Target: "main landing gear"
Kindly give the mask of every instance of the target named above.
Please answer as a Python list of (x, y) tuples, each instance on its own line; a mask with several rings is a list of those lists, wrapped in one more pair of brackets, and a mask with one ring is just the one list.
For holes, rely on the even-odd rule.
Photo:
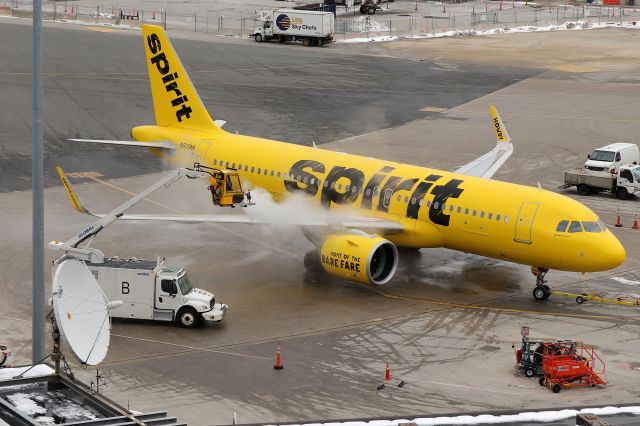
[(536, 277), (536, 286), (533, 291), (533, 295), (534, 299), (540, 301), (545, 300), (549, 298), (551, 294), (551, 290), (549, 286), (545, 284), (547, 282), (544, 278), (550, 269), (538, 267), (532, 267), (532, 272)]
[(308, 272), (315, 273), (319, 272), (323, 270), (321, 263), (320, 254), (316, 249), (305, 254), (304, 261), (304, 265)]

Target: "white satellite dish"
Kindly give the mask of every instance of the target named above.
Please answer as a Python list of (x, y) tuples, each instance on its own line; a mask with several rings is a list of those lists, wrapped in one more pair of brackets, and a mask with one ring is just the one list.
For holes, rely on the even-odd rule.
[(67, 259), (60, 263), (53, 277), (53, 303), (56, 322), (62, 336), (64, 336), (73, 352), (83, 364), (96, 365), (103, 361), (108, 351), (110, 336), (110, 326), (109, 309), (119, 306), (122, 302), (109, 303), (93, 275), (84, 263), (76, 259)]

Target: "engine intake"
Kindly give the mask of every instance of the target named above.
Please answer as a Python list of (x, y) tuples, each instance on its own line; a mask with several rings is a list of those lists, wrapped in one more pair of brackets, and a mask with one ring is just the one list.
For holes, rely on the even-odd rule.
[(393, 276), (397, 268), (398, 260), (398, 254), (396, 246), (388, 240), (377, 236), (354, 234), (343, 234), (339, 235), (329, 235), (322, 244), (320, 252), (320, 259), (323, 269), (328, 273), (339, 278), (366, 284), (385, 285)]

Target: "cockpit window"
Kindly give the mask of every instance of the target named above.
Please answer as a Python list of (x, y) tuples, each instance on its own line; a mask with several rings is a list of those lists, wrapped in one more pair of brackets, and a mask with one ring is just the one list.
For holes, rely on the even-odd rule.
[(572, 221), (570, 224), (568, 231), (569, 233), (573, 233), (582, 232), (582, 227), (579, 221)]
[(556, 232), (565, 232), (569, 224), (569, 221), (567, 220), (564, 220), (560, 221), (557, 227)]
[(585, 232), (594, 232), (592, 233), (602, 232), (603, 230), (598, 222), (582, 222), (582, 226), (583, 226)]

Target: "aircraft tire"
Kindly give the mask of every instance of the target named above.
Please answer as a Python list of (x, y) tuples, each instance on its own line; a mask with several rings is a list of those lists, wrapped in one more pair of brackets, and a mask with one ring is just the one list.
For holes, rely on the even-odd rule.
[(322, 267), (320, 261), (319, 255), (317, 251), (311, 251), (306, 253), (304, 257), (304, 261), (303, 262), (306, 269), (310, 272), (318, 272), (322, 270)]
[(546, 285), (544, 285), (542, 286), (545, 292), (545, 299), (548, 299), (551, 295), (552, 292), (551, 291), (550, 287)]
[(533, 291), (533, 296), (535, 300), (540, 301), (544, 300), (548, 298), (547, 293), (543, 287), (541, 286), (536, 286)]

